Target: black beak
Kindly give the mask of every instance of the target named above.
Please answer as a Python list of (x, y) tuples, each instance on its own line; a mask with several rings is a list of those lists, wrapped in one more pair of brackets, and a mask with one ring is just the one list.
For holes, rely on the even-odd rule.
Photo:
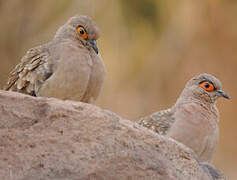
[(94, 50), (96, 53), (97, 55), (98, 53), (98, 49), (96, 40), (88, 40), (89, 47), (90, 45)]
[(230, 98), (225, 92), (221, 90), (217, 90), (218, 94), (222, 97), (227, 98), (225, 99), (230, 99)]

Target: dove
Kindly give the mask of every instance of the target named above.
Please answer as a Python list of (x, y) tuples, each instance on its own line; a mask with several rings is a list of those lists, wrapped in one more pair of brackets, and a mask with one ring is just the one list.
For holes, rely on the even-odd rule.
[(83, 15), (77, 15), (70, 18), (64, 25), (60, 27), (51, 41), (47, 43), (30, 49), (21, 60), (19, 64), (13, 69), (4, 88), (5, 90), (14, 91), (34, 96), (51, 97), (67, 100), (72, 100), (90, 103), (94, 103), (99, 95), (105, 79), (106, 71), (104, 63), (97, 46), (97, 40), (99, 37), (99, 29), (95, 22), (90, 17)]
[(221, 82), (217, 78), (212, 75), (204, 73), (194, 77), (190, 80), (187, 83), (181, 94), (174, 105), (170, 108), (159, 112), (154, 113), (149, 116), (141, 118), (137, 123), (152, 130), (158, 133), (158, 134), (167, 136), (172, 138), (182, 143), (190, 148), (194, 151), (197, 156), (199, 161), (204, 162), (210, 162), (213, 158), (217, 147), (219, 136), (218, 121), (219, 123), (219, 113), (216, 104), (217, 100), (221, 97), (228, 99), (230, 98), (222, 89)]

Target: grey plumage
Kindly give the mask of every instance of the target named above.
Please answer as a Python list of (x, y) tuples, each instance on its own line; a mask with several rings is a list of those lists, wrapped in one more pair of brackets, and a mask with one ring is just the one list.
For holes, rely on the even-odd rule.
[(207, 74), (201, 74), (189, 80), (180, 96), (174, 105), (170, 109), (158, 112), (146, 117), (142, 118), (138, 121), (139, 124), (148, 128), (160, 134), (169, 136), (180, 142), (193, 149), (197, 156), (200, 161), (205, 161), (210, 162), (212, 159), (217, 147), (219, 132), (218, 127), (219, 115), (218, 110), (216, 107), (216, 102), (219, 97), (230, 98), (221, 89), (221, 83), (218, 79), (211, 75)]
[(214, 180), (225, 180), (226, 178), (224, 174), (219, 170), (210, 164), (206, 162), (202, 162), (198, 164), (201, 166), (201, 167), (210, 177), (211, 178)]
[[(97, 26), (91, 18), (87, 16), (75, 16), (67, 20), (69, 21), (60, 27), (52, 41), (46, 44), (30, 49), (11, 73), (7, 84), (4, 89), (6, 90), (15, 91), (35, 96), (55, 97), (62, 99), (68, 99), (92, 103), (97, 99), (103, 84), (106, 72), (103, 61), (98, 51), (96, 41), (99, 37), (99, 30)], [(79, 27), (83, 27), (80, 30)]]

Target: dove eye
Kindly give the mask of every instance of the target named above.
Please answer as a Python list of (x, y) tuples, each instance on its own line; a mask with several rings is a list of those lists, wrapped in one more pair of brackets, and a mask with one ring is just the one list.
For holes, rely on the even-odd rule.
[(77, 30), (80, 36), (84, 38), (85, 39), (89, 38), (88, 37), (88, 34), (84, 28), (85, 27), (79, 26), (78, 25)]
[(213, 91), (215, 90), (215, 89), (214, 85), (211, 83), (207, 81), (204, 81), (200, 83), (200, 87), (201, 87), (207, 91), (210, 91), (208, 92)]

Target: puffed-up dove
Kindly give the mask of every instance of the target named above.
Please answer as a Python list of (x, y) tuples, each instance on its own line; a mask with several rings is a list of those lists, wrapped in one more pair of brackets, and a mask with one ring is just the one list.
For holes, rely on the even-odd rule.
[(219, 115), (218, 110), (216, 106), (216, 102), (219, 97), (223, 97), (229, 99), (229, 96), (222, 90), (222, 86), (220, 81), (212, 75), (204, 73), (194, 77), (187, 83), (185, 87), (180, 96), (174, 105), (169, 109), (158, 112), (146, 117), (142, 118), (138, 121), (139, 124), (148, 128), (162, 135), (166, 135), (182, 143), (192, 149), (198, 157), (199, 161), (204, 162), (210, 162), (212, 159), (217, 147), (219, 132), (218, 127)]
[(102, 59), (98, 51), (96, 40), (99, 38), (99, 31), (98, 27), (90, 17), (81, 15), (79, 16), (75, 16), (71, 18), (61, 27), (58, 30), (52, 41), (37, 47), (30, 49), (11, 73), (7, 84), (4, 89), (7, 90), (20, 92), (34, 96), (53, 97), (61, 99), (75, 100), (89, 103), (93, 103), (97, 98), (101, 90), (104, 80), (106, 74), (106, 70)]

